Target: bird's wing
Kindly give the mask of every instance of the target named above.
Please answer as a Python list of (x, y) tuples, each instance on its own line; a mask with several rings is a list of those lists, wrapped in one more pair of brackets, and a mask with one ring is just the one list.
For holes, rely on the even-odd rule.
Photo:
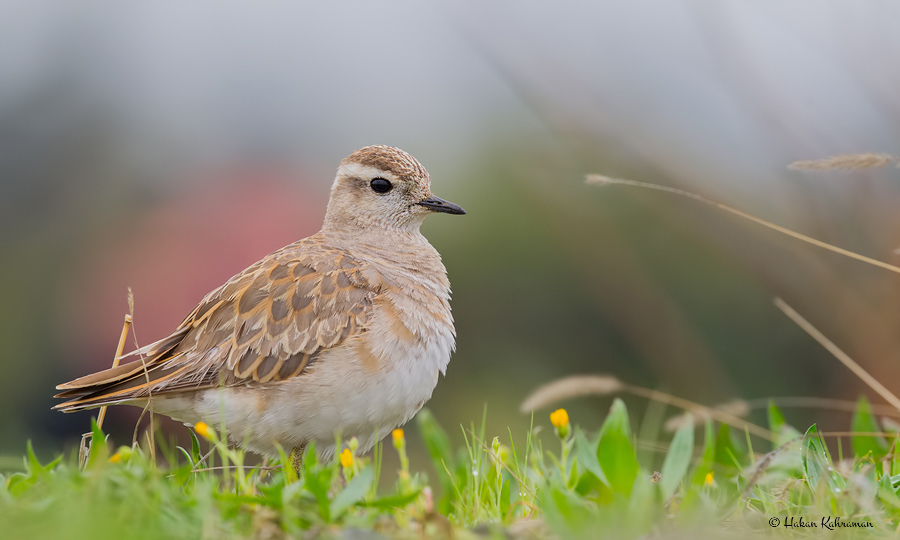
[(320, 239), (311, 237), (272, 254), (234, 277), (204, 298), (171, 336), (141, 350), (139, 360), (81, 378), (57, 387), (62, 392), (56, 396), (69, 399), (54, 408), (70, 411), (145, 397), (165, 392), (281, 381), (303, 374), (321, 352), (365, 331), (373, 302), (382, 286), (381, 274), (369, 264), (359, 261), (346, 252), (324, 246)]

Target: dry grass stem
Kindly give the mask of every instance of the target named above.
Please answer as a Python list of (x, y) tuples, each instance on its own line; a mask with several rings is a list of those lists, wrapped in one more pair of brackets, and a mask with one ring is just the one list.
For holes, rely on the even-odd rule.
[(587, 175), (586, 183), (597, 185), (604, 185), (617, 184), (638, 187), (680, 195), (721, 209), (799, 240), (836, 253), (889, 270), (896, 273), (900, 274), (900, 267), (867, 257), (821, 241), (796, 232), (726, 205), (684, 190), (662, 186), (655, 184), (607, 177), (600, 175)]
[(885, 430), (890, 431), (894, 433), (900, 433), (900, 424), (895, 419), (888, 417), (884, 416), (880, 418), (881, 424)]
[(784, 450), (790, 446), (804, 439), (805, 437), (798, 437), (788, 441), (772, 451), (766, 454), (760, 461), (743, 490), (743, 495), (746, 496), (757, 482), (758, 482), (763, 473), (770, 465), (775, 457)]
[(814, 172), (835, 171), (833, 170), (847, 171), (860, 170), (884, 167), (889, 164), (898, 161), (898, 158), (890, 154), (883, 153), (879, 154), (873, 153), (862, 153), (858, 154), (847, 154), (834, 156), (819, 160), (809, 160), (797, 161), (790, 164), (789, 169)]
[(700, 411), (696, 413), (685, 413), (669, 418), (664, 425), (664, 429), (669, 432), (673, 432), (685, 425), (695, 425), (714, 419), (710, 416), (709, 411), (717, 411), (737, 417), (745, 417), (750, 412), (750, 408), (747, 402), (740, 399), (732, 401), (711, 407), (708, 411)]
[[(781, 408), (810, 408), (851, 412), (855, 412), (859, 404), (855, 401), (828, 398), (799, 396), (788, 396), (786, 397), (777, 397), (754, 399), (746, 402), (750, 409), (767, 409), (770, 402)], [(889, 405), (871, 404), (871, 409), (874, 414), (890, 417), (900, 417), (900, 411)]]
[(774, 440), (775, 434), (768, 430), (744, 420), (726, 411), (714, 409), (664, 392), (626, 384), (624, 391), (639, 396), (683, 409), (697, 416), (705, 415), (706, 417), (741, 430), (746, 430), (750, 433), (770, 441)]
[(603, 375), (582, 375), (567, 377), (547, 384), (540, 387), (524, 400), (520, 408), (524, 414), (539, 408), (545, 407), (569, 398), (590, 395), (608, 395), (618, 393), (627, 393), (683, 409), (703, 418), (709, 418), (742, 430), (747, 430), (752, 434), (771, 441), (774, 437), (773, 433), (766, 429), (746, 421), (726, 410), (715, 409), (660, 391), (623, 383), (614, 377)]
[(856, 436), (863, 437), (882, 437), (889, 438), (898, 436), (896, 432), (881, 431), (867, 432), (859, 431), (861, 432), (851, 431), (835, 431), (831, 432), (819, 432), (818, 435), (822, 437), (852, 437)]
[(569, 398), (590, 395), (608, 395), (621, 392), (624, 386), (616, 377), (601, 375), (576, 375), (554, 381), (540, 387), (524, 400), (520, 407), (521, 413), (528, 413), (532, 411)]
[[(112, 364), (112, 368), (118, 367), (123, 353), (126, 338), (133, 322), (134, 304), (132, 289), (128, 287), (127, 301), (129, 308), (129, 314), (124, 315), (124, 321), (122, 330)], [(82, 468), (86, 466), (92, 442), (92, 433), (84, 433), (81, 442), (79, 449), (79, 464)], [(108, 406), (102, 406), (99, 410), (97, 421), (98, 428), (102, 428), (105, 418), (107, 412)]]
[(840, 361), (896, 409), (900, 410), (900, 400), (891, 392), (860, 366), (804, 318), (780, 298), (775, 298), (773, 303), (799, 326), (830, 352)]
[[(111, 367), (116, 368), (120, 363), (121, 357), (123, 353), (126, 339), (133, 321), (133, 315), (127, 313), (124, 317), (124, 321), (122, 330), (115, 355)], [(99, 412), (97, 422), (98, 427), (102, 428), (108, 406), (101, 406)], [(131, 314), (133, 311), (133, 298), (130, 287), (128, 298)]]

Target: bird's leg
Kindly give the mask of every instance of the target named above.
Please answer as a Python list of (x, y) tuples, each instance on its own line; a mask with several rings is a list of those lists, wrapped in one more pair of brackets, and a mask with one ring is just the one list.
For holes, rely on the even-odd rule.
[(288, 463), (284, 464), (291, 469), (285, 471), (289, 476), (289, 482), (298, 480), (301, 475), (301, 470), (303, 455), (306, 445), (304, 444), (299, 446), (293, 447), (288, 458)]

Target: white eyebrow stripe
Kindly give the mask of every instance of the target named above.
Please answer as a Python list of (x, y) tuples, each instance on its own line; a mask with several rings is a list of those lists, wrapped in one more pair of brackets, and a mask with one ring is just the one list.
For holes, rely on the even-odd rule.
[(357, 163), (349, 163), (340, 166), (337, 172), (337, 177), (351, 177), (369, 179), (377, 177), (381, 177), (391, 181), (396, 181), (395, 177), (392, 172), (384, 170), (378, 168)]

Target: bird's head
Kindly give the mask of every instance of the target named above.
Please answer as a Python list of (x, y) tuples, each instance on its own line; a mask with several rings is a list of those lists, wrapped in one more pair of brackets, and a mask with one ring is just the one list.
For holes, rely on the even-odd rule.
[(417, 230), (426, 216), (434, 212), (454, 214), (466, 214), (461, 207), (432, 195), (430, 187), (430, 176), (423, 166), (411, 155), (397, 148), (378, 145), (365, 147), (354, 152), (342, 161), (333, 184), (325, 220), (325, 228), (336, 227), (343, 229), (360, 227), (365, 228), (381, 227), (390, 229)]

